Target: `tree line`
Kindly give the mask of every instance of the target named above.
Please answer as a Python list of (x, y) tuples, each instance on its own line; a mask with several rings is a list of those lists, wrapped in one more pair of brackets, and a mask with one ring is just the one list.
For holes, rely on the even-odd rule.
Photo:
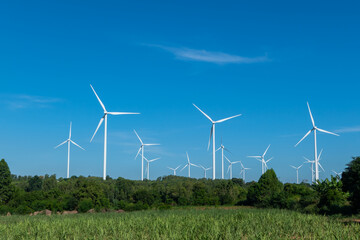
[(144, 180), (146, 181), (129, 180), (122, 178), (113, 179), (108, 176), (105, 181), (98, 177), (78, 177), (74, 176), (68, 179), (58, 178), (54, 175), (36, 176), (20, 176), (12, 175), (4, 158), (0, 162), (0, 214), (12, 213), (19, 214), (26, 214), (47, 209), (56, 212), (76, 210), (80, 212), (86, 212), (92, 209), (96, 211), (104, 211), (121, 209), (127, 211), (150, 209), (166, 209), (176, 206), (231, 205), (244, 205), (265, 208), (284, 208), (309, 213), (332, 214), (351, 214), (359, 212), (360, 208), (360, 157), (355, 157), (347, 166), (341, 177), (332, 177), (311, 185), (306, 183), (297, 184), (287, 183), (283, 184), (278, 179), (273, 169), (267, 170), (258, 181), (244, 183), (242, 179), (235, 178), (230, 180), (196, 179), (178, 176), (170, 176), (160, 177), (154, 181)]

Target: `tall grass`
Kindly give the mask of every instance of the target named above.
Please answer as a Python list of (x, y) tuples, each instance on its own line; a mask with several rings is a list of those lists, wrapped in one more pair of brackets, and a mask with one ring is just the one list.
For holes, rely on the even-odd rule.
[(360, 225), (352, 224), (344, 224), (338, 220), (322, 216), (306, 215), (296, 212), (281, 210), (235, 209), (209, 209), (205, 210), (189, 209), (174, 209), (176, 210), (156, 211), (157, 210), (126, 213), (104, 213), (61, 216), (22, 216), (0, 217), (0, 239), (16, 239), (358, 239), (360, 235)]

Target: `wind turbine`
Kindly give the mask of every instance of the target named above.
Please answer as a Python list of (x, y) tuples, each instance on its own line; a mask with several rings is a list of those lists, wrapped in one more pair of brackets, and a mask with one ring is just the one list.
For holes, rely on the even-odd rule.
[(241, 163), (243, 162), (240, 162), (241, 166), (242, 170), (241, 168), (240, 175), (243, 174), (243, 180), (245, 184), (245, 176), (246, 170), (250, 170), (252, 168), (245, 168), (243, 164)]
[(213, 181), (215, 178), (215, 127), (216, 123), (219, 123), (224, 122), (233, 118), (241, 116), (241, 114), (236, 115), (231, 117), (226, 118), (216, 121), (214, 121), (198, 107), (194, 104), (193, 104), (203, 115), (211, 121), (212, 125), (210, 133), (209, 141), (208, 146), (208, 150), (209, 150), (211, 138), (212, 135), (213, 139), (213, 145), (212, 143), (213, 151)]
[(342, 172), (339, 172), (339, 173), (333, 170), (331, 171), (337, 175), (335, 176), (339, 176), (337, 177), (341, 178)]
[(174, 168), (166, 167), (169, 169), (173, 171), (173, 175), (176, 176), (176, 170), (182, 165), (177, 166), (179, 167)]
[(267, 162), (268, 162), (274, 158), (271, 158), (267, 160), (265, 160), (265, 156), (270, 146), (270, 143), (267, 148), (263, 154), (264, 155), (258, 156), (247, 156), (250, 158), (254, 158), (261, 162), (262, 164), (262, 173), (263, 175), (266, 170), (267, 168)]
[(230, 153), (230, 152), (227, 148), (226, 149), (222, 143), (222, 142), (221, 140), (221, 145), (216, 151), (220, 150), (221, 148), (222, 158), (222, 179), (224, 179), (224, 150)]
[(224, 155), (225, 158), (229, 163), (230, 164), (227, 171), (228, 173), (230, 170), (230, 179), (232, 179), (232, 168), (233, 164), (240, 163), (241, 161), (232, 162), (225, 156)]
[[(303, 163), (311, 163), (312, 178), (312, 182), (316, 181), (315, 180), (315, 169), (314, 171), (315, 160), (309, 160), (308, 158), (304, 157), (303, 157), (306, 161)], [(325, 171), (320, 162), (322, 153), (323, 151), (323, 150), (322, 148), (318, 157), (318, 164), (323, 171), (325, 172)]]
[(71, 132), (72, 124), (70, 121), (70, 125), (69, 138), (60, 144), (55, 147), (55, 149), (62, 145), (66, 143), (68, 143), (68, 153), (67, 170), (67, 178), (69, 178), (69, 173), (70, 157), (70, 143), (71, 143), (80, 148), (83, 150), (85, 150), (85, 149), (78, 145), (78, 144), (71, 140)]
[(150, 173), (149, 169), (150, 167), (150, 163), (155, 161), (161, 158), (157, 158), (150, 160), (148, 160), (145, 156), (144, 158), (147, 162), (147, 170), (146, 168), (147, 174), (147, 179), (150, 180), (149, 173)]
[(123, 112), (108, 112), (105, 107), (104, 105), (98, 96), (91, 84), (90, 85), (90, 86), (99, 102), (104, 111), (104, 114), (99, 123), (90, 141), (91, 143), (103, 121), (105, 121), (104, 128), (104, 160), (103, 175), (103, 179), (106, 180), (106, 170), (107, 152), (107, 116), (110, 115), (122, 115), (135, 114), (139, 114), (141, 113)]
[(307, 104), (311, 120), (313, 128), (307, 132), (303, 138), (295, 145), (295, 147), (301, 142), (312, 132), (314, 133), (314, 152), (315, 170), (315, 179), (316, 181), (319, 180), (319, 171), (318, 167), (317, 146), (317, 140), (316, 135), (317, 131), (323, 132), (324, 133), (331, 134), (336, 136), (340, 136), (339, 135), (319, 128), (315, 125), (314, 119), (311, 112), (310, 107), (308, 101)]
[(292, 168), (296, 169), (297, 180), (297, 184), (299, 184), (298, 172), (299, 170), (303, 165), (304, 164), (301, 165), (297, 167), (290, 165)]
[(190, 168), (191, 166), (200, 167), (196, 165), (192, 163), (191, 163), (187, 152), (186, 151), (187, 159), (187, 163), (180, 171), (184, 170), (187, 166), (188, 168), (188, 176), (190, 179)]
[(144, 158), (145, 158), (144, 155), (144, 146), (150, 146), (161, 145), (159, 144), (144, 144), (143, 142), (135, 130), (134, 131), (139, 140), (141, 144), (141, 145), (135, 157), (135, 159), (136, 159), (140, 152), (141, 151), (142, 160), (141, 165), (141, 179), (143, 182), (143, 174)]
[(207, 178), (206, 175), (207, 170), (210, 170), (212, 168), (210, 167), (211, 168), (206, 168), (201, 165), (199, 165), (204, 171), (204, 178), (206, 179)]

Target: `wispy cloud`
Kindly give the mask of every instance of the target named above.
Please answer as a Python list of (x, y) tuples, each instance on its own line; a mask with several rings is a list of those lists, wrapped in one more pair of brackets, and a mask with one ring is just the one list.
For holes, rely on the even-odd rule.
[(245, 63), (249, 64), (250, 63), (255, 63), (264, 62), (269, 60), (267, 56), (253, 57), (246, 57), (220, 52), (215, 52), (204, 50), (193, 49), (184, 47), (179, 48), (153, 44), (146, 44), (146, 46), (159, 48), (174, 54), (177, 59), (188, 61), (193, 61), (206, 62), (220, 64), (236, 63), (238, 64)]
[(353, 127), (345, 127), (334, 131), (334, 132), (339, 133), (347, 133), (360, 132), (360, 126), (357, 126)]
[(61, 102), (62, 100), (63, 99), (40, 96), (26, 95), (22, 95), (18, 94), (20, 95), (2, 95), (1, 98), (1, 102), (9, 107), (9, 108), (14, 110), (18, 109), (33, 108), (46, 108), (50, 107), (54, 103)]

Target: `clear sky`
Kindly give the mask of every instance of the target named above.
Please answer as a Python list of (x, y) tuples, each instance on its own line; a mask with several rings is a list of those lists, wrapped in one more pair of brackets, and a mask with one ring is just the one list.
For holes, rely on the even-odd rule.
[[(296, 148), (293, 147), (312, 126), (305, 102), (309, 101), (317, 125), (321, 128), (339, 133), (340, 137), (323, 134), (318, 135), (318, 147), (324, 149), (322, 164), (326, 171), (320, 174), (320, 178), (329, 177), (331, 170), (342, 171), (352, 156), (360, 156), (360, 100), (359, 96), (360, 64), (359, 1), (197, 1), (172, 1), (1, 1), (0, 6), (0, 158), (6, 158), (13, 174), (26, 175), (55, 174), (59, 177), (66, 177), (67, 148), (53, 148), (68, 137), (69, 123), (73, 121), (73, 140), (86, 149), (86, 152), (72, 146), (70, 175), (102, 176), (103, 152), (103, 126), (90, 144), (90, 139), (103, 113), (89, 85), (92, 84), (109, 111), (134, 111), (142, 114), (133, 116), (108, 116), (108, 173), (112, 178), (122, 177), (132, 179), (140, 179), (140, 159), (133, 160), (140, 144), (132, 129), (136, 129), (145, 142), (159, 142), (162, 146), (146, 148), (148, 158), (162, 157), (150, 167), (151, 180), (171, 173), (166, 167), (185, 164), (187, 150), (193, 163), (211, 167), (211, 151), (206, 151), (211, 124), (191, 103), (196, 104), (215, 120), (241, 113), (240, 117), (218, 125), (216, 133), (218, 148), (222, 137), (224, 145), (233, 153), (227, 156), (233, 161), (241, 160), (248, 167), (247, 180), (258, 180), (261, 172), (260, 162), (245, 156), (261, 154), (271, 144), (267, 157), (275, 157), (269, 164), (283, 182), (296, 181), (296, 173), (289, 165), (301, 165), (304, 156), (311, 158), (314, 152), (312, 135)], [(312, 178), (307, 164), (300, 171), (300, 180)], [(201, 177), (204, 171), (193, 168), (192, 176)], [(220, 152), (217, 156), (217, 177), (220, 176)], [(235, 165), (233, 175), (238, 178), (240, 167)], [(185, 170), (178, 175), (187, 175)]]

